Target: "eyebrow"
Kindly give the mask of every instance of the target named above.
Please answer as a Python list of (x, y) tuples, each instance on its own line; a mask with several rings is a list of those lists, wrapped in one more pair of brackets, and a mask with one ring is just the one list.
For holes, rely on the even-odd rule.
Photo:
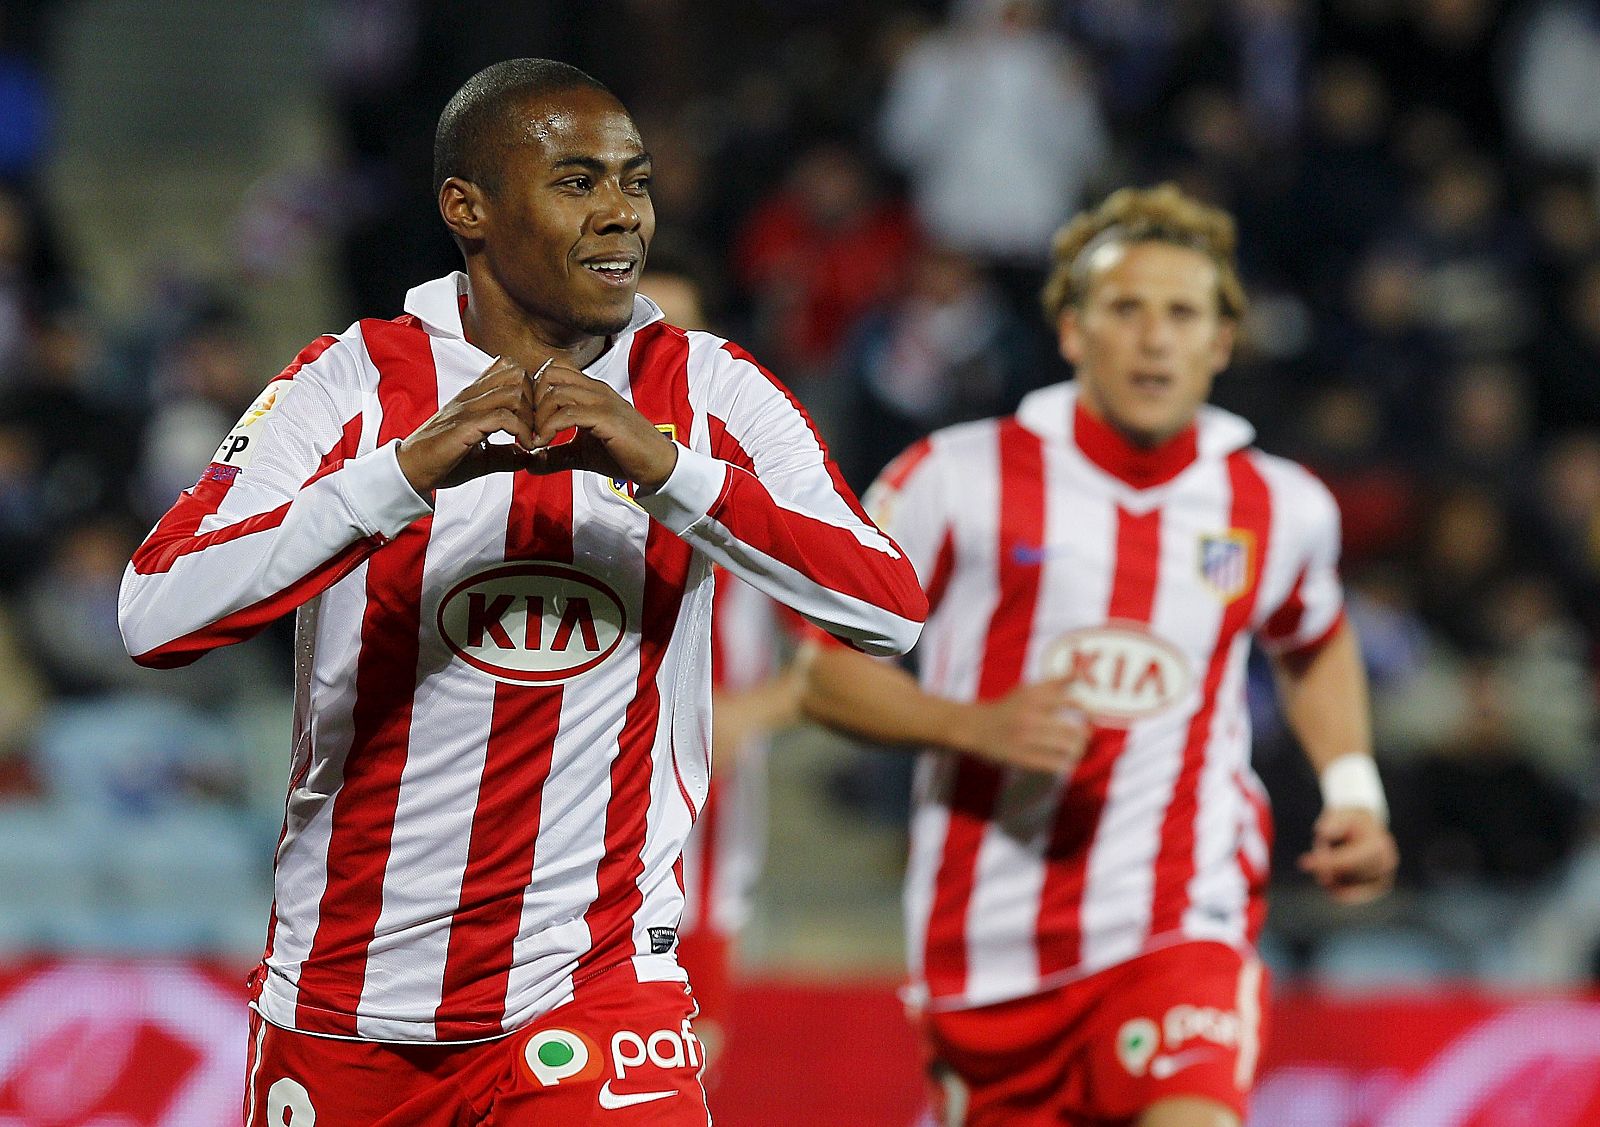
[[(568, 168), (579, 168), (597, 175), (604, 174), (607, 168), (606, 162), (591, 156), (568, 156), (553, 161), (551, 166), (553, 170)], [(623, 162), (620, 169), (625, 173), (652, 163), (653, 159), (649, 152), (645, 151)]]

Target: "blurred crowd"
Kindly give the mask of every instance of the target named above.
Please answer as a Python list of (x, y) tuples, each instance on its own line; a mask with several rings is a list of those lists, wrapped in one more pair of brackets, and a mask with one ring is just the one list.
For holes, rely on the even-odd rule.
[[(1307, 839), (1316, 786), (1274, 716), (1266, 666), (1257, 668), (1258, 763), (1281, 813), (1272, 943), (1284, 967), (1333, 974), (1346, 967), (1559, 982), (1600, 978), (1600, 679), (1600, 0), (959, 0), (941, 3), (617, 0), (602, 17), (578, 0), (457, 6), (413, 0), (329, 0), (316, 6), (326, 50), (317, 63), (337, 150), (319, 172), (216, 206), (241, 233), (237, 276), (171, 279), (134, 325), (101, 315), (43, 190), (53, 140), (49, 6), (0, 15), (0, 663), (0, 945), (251, 946), (259, 937), (174, 916), (170, 890), (251, 904), (244, 924), (258, 928), (282, 782), (256, 751), (283, 739), (290, 628), (179, 672), (150, 673), (126, 660), (115, 628), (115, 592), (129, 554), (281, 362), (260, 358), (238, 290), (281, 249), (285, 221), (337, 250), (344, 304), (303, 336), (398, 312), (406, 288), (457, 265), (428, 197), (432, 133), (438, 109), (467, 74), (509, 54), (550, 55), (584, 66), (624, 98), (654, 155), (659, 233), (651, 264), (698, 278), (717, 329), (746, 345), (808, 404), (858, 490), (905, 444), (935, 426), (1010, 409), (1026, 390), (1067, 377), (1036, 298), (1053, 230), (1079, 206), (1122, 184), (1171, 180), (1236, 214), (1251, 310), (1235, 367), (1219, 381), (1217, 400), (1253, 420), (1264, 448), (1302, 460), (1330, 485), (1344, 510), (1345, 580), (1374, 684), (1377, 745), (1403, 856), (1402, 892), (1357, 920), (1368, 943), (1342, 954), (1326, 915), (1298, 897), (1293, 858)], [(837, 794), (867, 817), (903, 809), (904, 775), (868, 757)]]

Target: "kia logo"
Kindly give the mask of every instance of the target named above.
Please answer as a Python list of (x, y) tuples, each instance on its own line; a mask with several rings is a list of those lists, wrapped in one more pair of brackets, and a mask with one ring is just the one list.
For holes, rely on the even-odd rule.
[(511, 563), (481, 572), (457, 584), (441, 599), (437, 619), (439, 632), (452, 651), (465, 662), (499, 680), (527, 684), (549, 684), (568, 680), (596, 667), (615, 652), (626, 629), (626, 612), (618, 595), (603, 582), (575, 568), (548, 562)]
[(1163, 711), (1183, 699), (1191, 684), (1190, 665), (1181, 651), (1135, 624), (1110, 624), (1067, 632), (1045, 654), (1045, 675), (1052, 677), (1067, 676), (1072, 702), (1102, 725), (1122, 725)]

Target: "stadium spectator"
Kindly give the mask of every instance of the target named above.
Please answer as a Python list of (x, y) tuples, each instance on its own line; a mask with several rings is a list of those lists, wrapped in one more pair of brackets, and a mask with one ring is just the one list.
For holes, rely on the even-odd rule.
[(635, 290), (654, 228), (649, 156), (627, 111), (601, 83), (565, 63), (526, 58), (497, 63), (469, 79), (440, 114), (435, 151), (437, 204), (466, 270), (413, 288), (398, 320), (367, 319), (307, 347), (224, 437), (211, 464), (132, 556), (118, 608), (124, 644), (142, 665), (184, 665), (301, 607), (297, 737), (267, 952), (252, 979), (249, 1120), (448, 1124), (590, 1119), (598, 1102), (618, 1123), (708, 1124), (690, 993), (672, 952), (683, 896), (673, 871), (708, 784), (710, 570), (716, 562), (866, 651), (898, 653), (914, 642), (927, 606), (908, 561), (858, 511), (803, 412), (735, 344), (670, 326)]
[(1044, 22), (1045, 5), (1037, 0), (967, 0), (955, 6), (949, 26), (926, 34), (894, 62), (877, 126), (880, 148), (910, 179), (913, 204), (924, 227), (941, 244), (972, 254), (993, 269), (1020, 314), (1031, 317), (1049, 236), (1095, 183), (1103, 179), (1108, 150), (1105, 122), (1081, 61)]
[[(1243, 674), (1252, 639), (1272, 653), (1289, 725), (1320, 775), (1326, 803), (1301, 866), (1340, 901), (1362, 902), (1388, 889), (1397, 862), (1369, 742), (1366, 680), (1338, 581), (1338, 511), (1329, 493), (1299, 466), (1252, 448), (1253, 428), (1237, 416), (1203, 404), (1228, 359), (1245, 300), (1236, 272), (1233, 219), (1166, 186), (1117, 192), (1058, 233), (1045, 301), (1076, 379), (1029, 394), (1015, 416), (936, 431), (887, 467), (867, 500), (915, 561), (932, 603), (920, 678), (839, 646), (821, 647), (807, 663), (806, 713), (854, 735), (921, 748), (905, 901), (912, 985), (947, 1121), (983, 1125), (1045, 1120), (1178, 1127), (1242, 1123), (1255, 1065), (1265, 986), (1256, 956), (1270, 829), (1251, 759)], [(1218, 1013), (1229, 1034), (1158, 1025), (1152, 1018), (1186, 1006)]]

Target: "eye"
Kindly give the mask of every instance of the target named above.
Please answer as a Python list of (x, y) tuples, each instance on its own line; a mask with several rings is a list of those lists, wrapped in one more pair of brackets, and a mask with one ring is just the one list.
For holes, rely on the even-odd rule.
[(626, 186), (628, 191), (643, 195), (648, 193), (652, 183), (652, 177), (648, 175), (644, 175), (636, 178), (628, 182)]
[(594, 183), (591, 177), (586, 174), (580, 174), (566, 179), (561, 182), (562, 186), (582, 192), (587, 192), (593, 189)]

